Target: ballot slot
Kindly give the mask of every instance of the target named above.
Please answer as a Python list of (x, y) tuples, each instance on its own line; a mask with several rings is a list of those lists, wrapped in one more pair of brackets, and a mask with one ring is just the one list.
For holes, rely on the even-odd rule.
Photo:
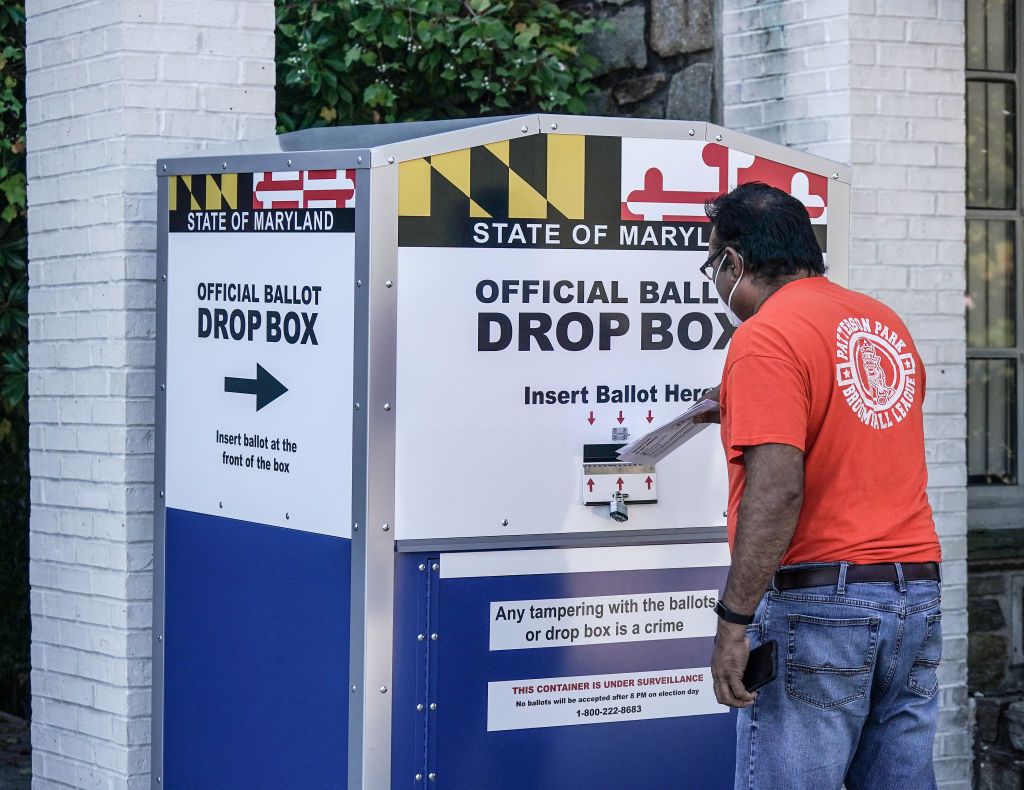
[(581, 484), (581, 503), (587, 506), (609, 506), (609, 517), (620, 523), (628, 520), (628, 506), (657, 503), (657, 477), (655, 465), (648, 465), (623, 463), (618, 457), (618, 451), (626, 445), (622, 443), (584, 444)]

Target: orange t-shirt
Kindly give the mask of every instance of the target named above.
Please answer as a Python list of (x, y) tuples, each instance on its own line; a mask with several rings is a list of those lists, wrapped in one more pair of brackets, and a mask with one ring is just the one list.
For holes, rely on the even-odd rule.
[(926, 492), (927, 472), (925, 461), (922, 408), (925, 392), (925, 369), (906, 326), (892, 310), (874, 299), (836, 285), (822, 276), (789, 282), (772, 295), (733, 335), (723, 373), (721, 391), (721, 432), (729, 469), (728, 527), (730, 544), (734, 544), (738, 510), (745, 483), (743, 447), (771, 443), (789, 444), (805, 452), (804, 502), (792, 541), (782, 561), (784, 565), (815, 561), (865, 563), (940, 561), (940, 549)]

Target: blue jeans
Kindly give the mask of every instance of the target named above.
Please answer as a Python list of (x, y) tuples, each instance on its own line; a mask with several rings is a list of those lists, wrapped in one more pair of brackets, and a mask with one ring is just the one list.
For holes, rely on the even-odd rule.
[(936, 786), (931, 757), (938, 709), (937, 672), (942, 646), (940, 583), (932, 581), (845, 584), (845, 572), (837, 585), (768, 592), (761, 601), (747, 634), (752, 648), (772, 639), (778, 644), (778, 678), (760, 690), (754, 704), (738, 712), (735, 790), (839, 790), (845, 784), (847, 790), (933, 790)]

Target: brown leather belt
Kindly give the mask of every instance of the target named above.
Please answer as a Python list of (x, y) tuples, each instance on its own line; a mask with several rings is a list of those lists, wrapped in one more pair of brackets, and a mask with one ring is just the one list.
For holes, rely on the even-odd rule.
[[(840, 564), (817, 567), (785, 569), (777, 571), (773, 579), (775, 589), (782, 590), (837, 585), (840, 573)], [(878, 564), (847, 565), (846, 584), (869, 582), (887, 582), (896, 583), (899, 579), (895, 562)], [(932, 562), (924, 563), (901, 563), (904, 581), (941, 581), (939, 564)]]

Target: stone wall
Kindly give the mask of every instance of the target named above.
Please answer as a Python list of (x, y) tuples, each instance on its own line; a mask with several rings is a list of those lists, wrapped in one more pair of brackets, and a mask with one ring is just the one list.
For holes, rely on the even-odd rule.
[(970, 534), (968, 555), (969, 625), (969, 689), (973, 693), (976, 712), (975, 751), (975, 785), (978, 790), (1021, 790), (1024, 786), (1024, 660), (1020, 644), (1024, 615), (1024, 530), (1020, 529), (977, 530)]
[(713, 0), (606, 0), (590, 9), (590, 14), (603, 21), (604, 29), (590, 37), (586, 47), (600, 62), (598, 85), (602, 89), (588, 101), (591, 114), (702, 121), (715, 120), (719, 115), (716, 101), (714, 52), (716, 25)]

